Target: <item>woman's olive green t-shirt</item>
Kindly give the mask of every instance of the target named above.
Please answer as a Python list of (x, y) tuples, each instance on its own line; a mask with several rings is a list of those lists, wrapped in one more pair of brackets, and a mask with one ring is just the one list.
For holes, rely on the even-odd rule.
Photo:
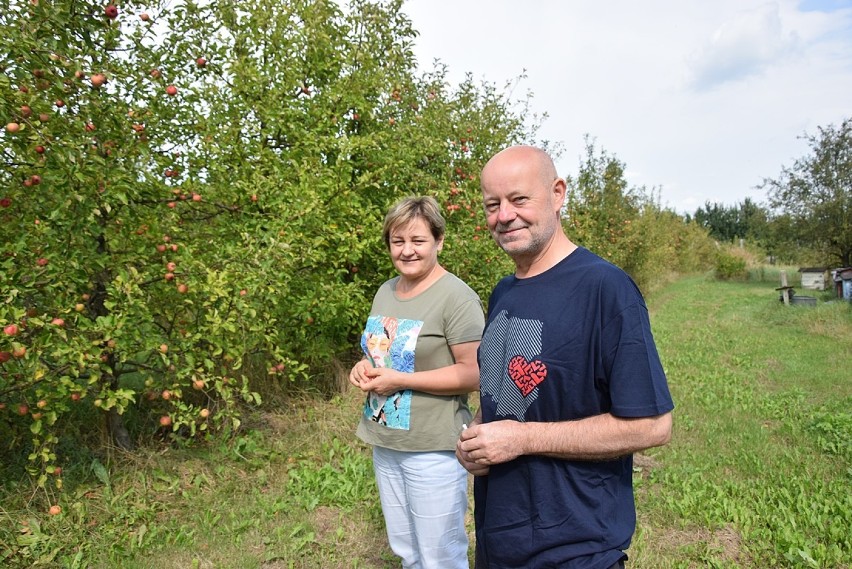
[[(447, 273), (423, 292), (413, 298), (399, 299), (395, 293), (399, 277), (386, 281), (376, 293), (361, 341), (362, 350), (376, 367), (391, 367), (403, 372), (424, 371), (449, 366), (455, 363), (450, 346), (480, 340), (484, 326), (484, 314), (480, 298), (467, 284), (451, 273)], [(400, 451), (439, 451), (454, 450), (463, 425), (472, 421), (467, 395), (439, 396), (411, 390), (404, 390), (385, 397), (368, 393), (356, 435), (366, 443)]]

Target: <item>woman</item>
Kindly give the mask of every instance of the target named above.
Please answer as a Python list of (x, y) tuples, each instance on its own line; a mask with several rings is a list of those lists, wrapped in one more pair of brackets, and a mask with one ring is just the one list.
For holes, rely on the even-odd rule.
[(384, 283), (377, 291), (361, 342), (366, 357), (353, 367), (349, 381), (367, 394), (357, 436), (373, 446), (374, 468), (391, 549), (400, 557), (404, 568), (433, 569), (468, 568), (468, 542), (464, 521), (467, 504), (467, 474), (453, 454), (462, 427), (471, 420), (466, 394), (478, 388), (477, 350), (484, 325), (484, 315), (479, 297), (472, 289), (438, 263), (438, 254), (443, 246), (445, 223), (436, 201), (430, 197), (411, 197), (403, 200), (390, 209), (383, 224), (383, 237), (399, 276)]

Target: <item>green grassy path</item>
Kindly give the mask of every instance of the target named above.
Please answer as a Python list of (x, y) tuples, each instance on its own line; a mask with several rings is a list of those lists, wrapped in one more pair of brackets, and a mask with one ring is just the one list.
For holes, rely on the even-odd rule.
[(648, 567), (691, 567), (697, 562), (712, 567), (848, 567), (852, 561), (852, 492), (852, 414), (852, 307), (841, 303), (824, 303), (814, 308), (782, 305), (771, 285), (714, 282), (696, 277), (678, 281), (649, 299), (653, 326), (677, 407), (672, 445), (653, 453), (660, 466), (643, 479), (640, 509), (647, 527), (636, 547)]

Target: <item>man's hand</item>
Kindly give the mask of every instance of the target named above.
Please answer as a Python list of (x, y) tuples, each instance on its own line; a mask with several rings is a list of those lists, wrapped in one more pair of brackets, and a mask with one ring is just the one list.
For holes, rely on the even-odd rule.
[(459, 461), (468, 471), (475, 475), (483, 475), (482, 470), (486, 471), (490, 465), (499, 464), (510, 461), (523, 454), (522, 438), (524, 424), (509, 420), (503, 420), (482, 424), (475, 424), (461, 433), (457, 446), (456, 454)]
[(475, 461), (470, 455), (470, 453), (462, 449), (462, 443), (467, 440), (473, 437), (472, 431), (478, 424), (474, 422), (470, 427), (463, 430), (457, 443), (456, 450), (456, 457), (460, 464), (471, 474), (475, 476), (484, 476), (488, 474), (490, 469), (489, 466), (478, 464)]

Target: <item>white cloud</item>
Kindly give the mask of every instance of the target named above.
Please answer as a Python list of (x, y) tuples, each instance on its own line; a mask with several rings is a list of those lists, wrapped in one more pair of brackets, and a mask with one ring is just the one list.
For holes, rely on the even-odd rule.
[(707, 201), (733, 204), (748, 196), (761, 202), (766, 196), (754, 187), (808, 151), (799, 136), (821, 125), (837, 123), (852, 114), (852, 4), (847, 0), (809, 0), (802, 5), (796, 0), (680, 0), (585, 2), (579, 0), (519, 2), (515, 0), (407, 0), (403, 8), (420, 34), (414, 49), (422, 66), (431, 67), (432, 58), (438, 57), (450, 68), (450, 79), (458, 83), (467, 72), (500, 86), (527, 70), (516, 94), (533, 91), (532, 110), (550, 115), (540, 131), (541, 138), (562, 142), (566, 150), (556, 163), (561, 174), (573, 174), (584, 151), (584, 134), (592, 135), (597, 145), (626, 163), (630, 184), (660, 189), (662, 204), (689, 213)]
[(796, 33), (784, 29), (780, 14), (780, 7), (776, 2), (738, 13), (714, 32), (709, 40), (691, 59), (691, 84), (698, 89), (705, 89), (723, 83), (762, 73), (766, 68), (795, 53), (800, 46), (800, 42)]

